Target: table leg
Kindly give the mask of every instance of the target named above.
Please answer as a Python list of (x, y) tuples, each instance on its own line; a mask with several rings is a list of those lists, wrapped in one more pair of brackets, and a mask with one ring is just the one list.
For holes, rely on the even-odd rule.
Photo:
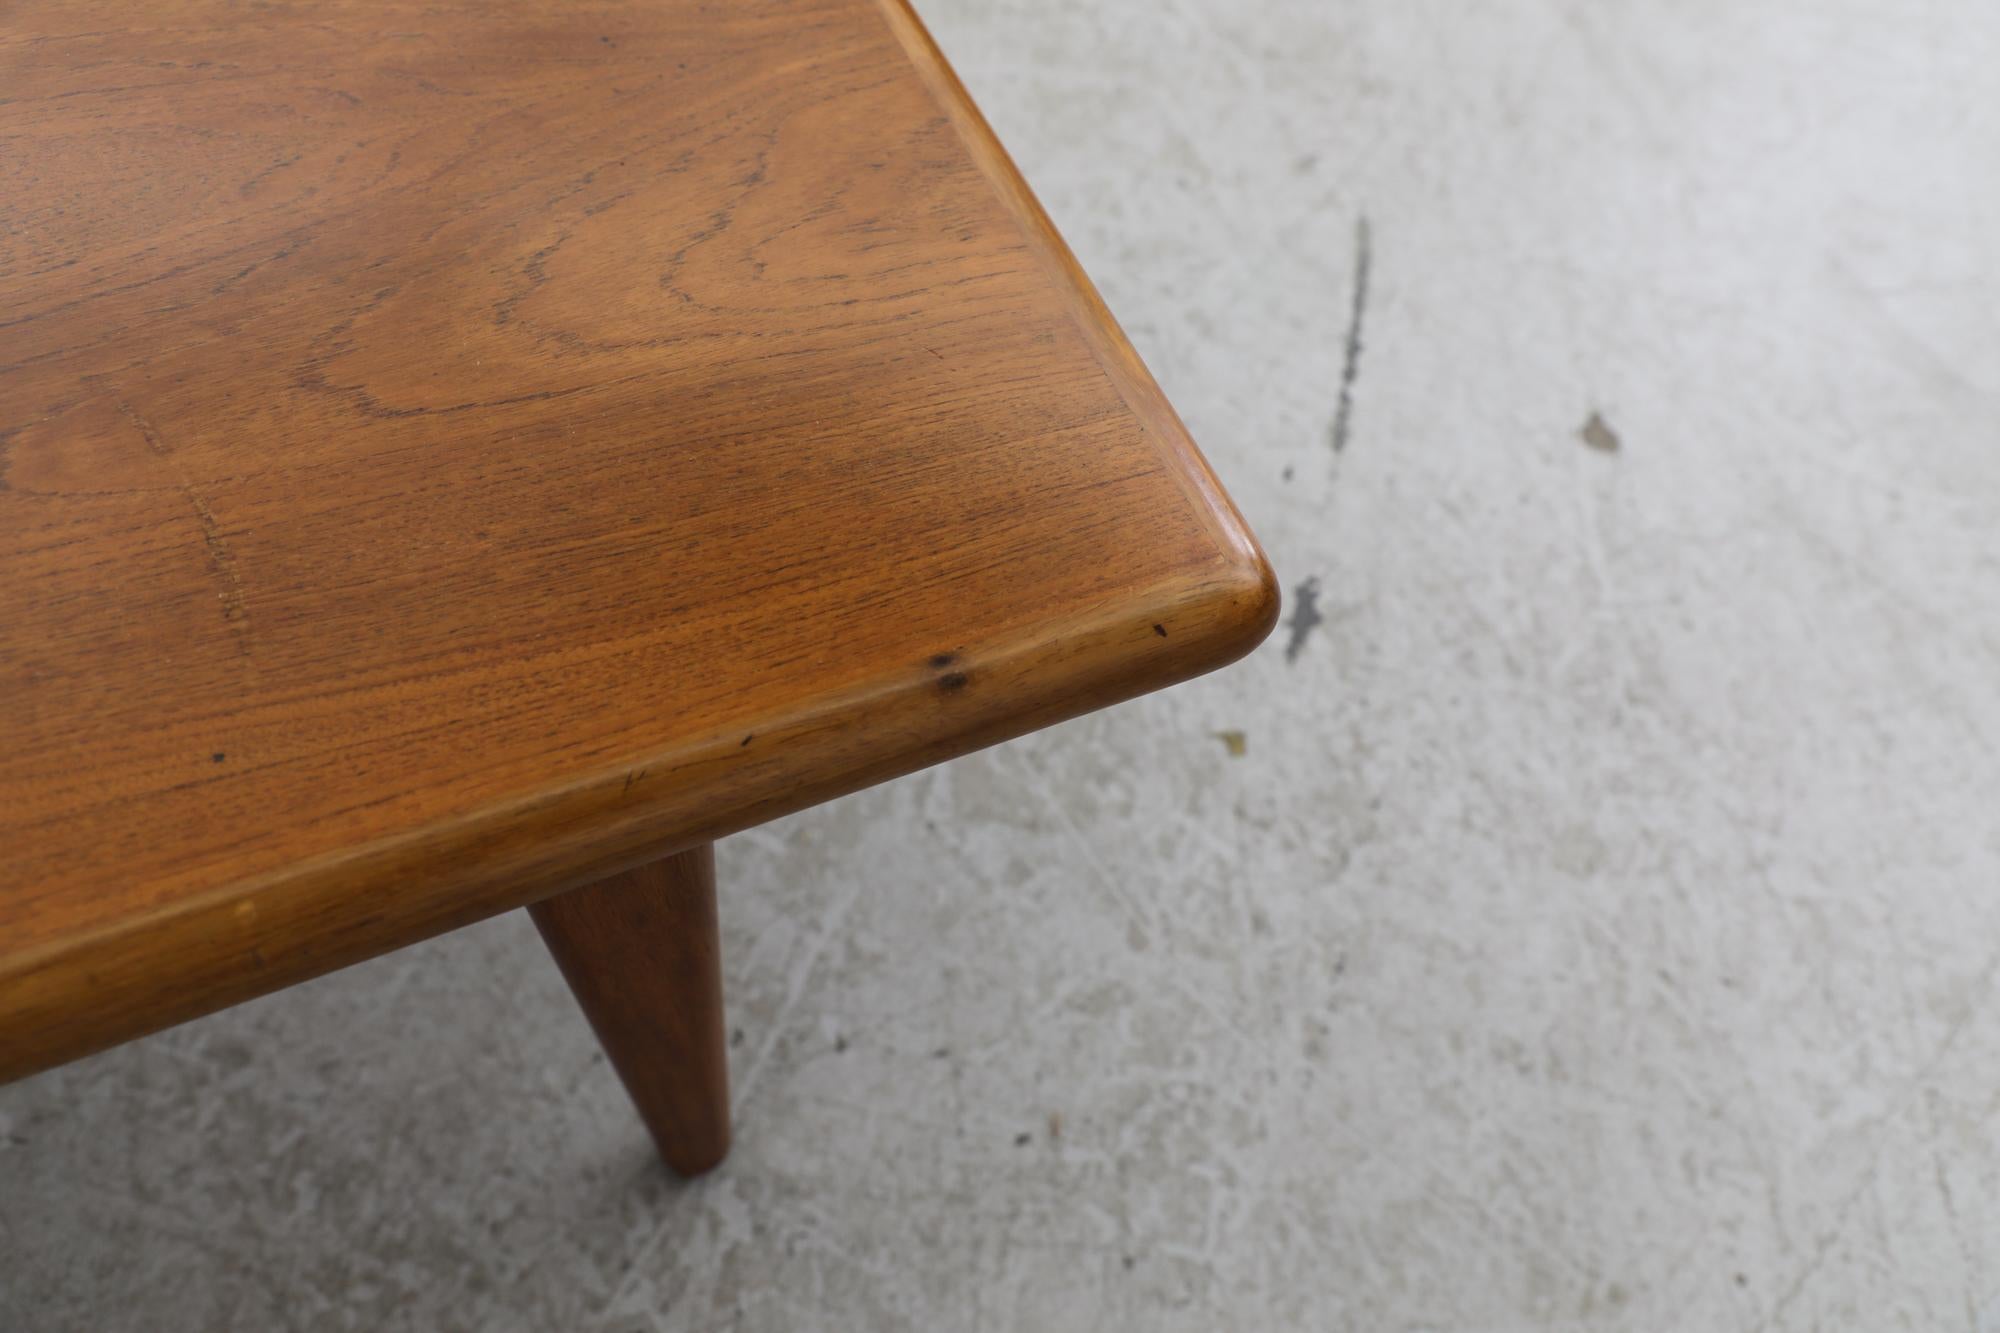
[(729, 1102), (712, 843), (703, 845), (529, 907), (534, 921), (669, 1166), (684, 1177), (701, 1174), (719, 1163), (730, 1147)]

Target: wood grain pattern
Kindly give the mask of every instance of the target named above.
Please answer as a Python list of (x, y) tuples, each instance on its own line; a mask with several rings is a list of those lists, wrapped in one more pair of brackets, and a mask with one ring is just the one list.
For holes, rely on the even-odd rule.
[(702, 1174), (722, 1161), (730, 1144), (728, 1076), (713, 844), (703, 844), (594, 884), (544, 900), (528, 908), (536, 925), (669, 1166), (684, 1177)]
[(21, 1074), (590, 881), (788, 811), (1223, 664), (1257, 643), (1278, 613), (1270, 570), (1184, 431), (912, 15), (894, 0), (594, 0), (505, 4), (359, 0), (240, 9), (221, 0), (12, 4), (0, 36), (0, 841), (0, 1077)]

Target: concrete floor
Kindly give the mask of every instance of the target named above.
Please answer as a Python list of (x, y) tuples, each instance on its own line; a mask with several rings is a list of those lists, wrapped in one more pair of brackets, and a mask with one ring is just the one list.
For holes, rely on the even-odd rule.
[(2000, 524), (2000, 8), (1965, 0), (1876, 5), (1798, 1), (929, 0), (925, 13), (1296, 589), (1288, 629), (1236, 670), (728, 841), (721, 853), (740, 1144), (724, 1170), (692, 1187), (665, 1178), (524, 918), (513, 916), (0, 1091), (0, 1326), (10, 1330), (1105, 1330), (2000, 1330)]

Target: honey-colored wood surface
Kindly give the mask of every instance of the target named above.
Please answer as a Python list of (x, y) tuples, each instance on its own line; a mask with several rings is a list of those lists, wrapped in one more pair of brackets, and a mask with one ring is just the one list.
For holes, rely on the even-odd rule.
[(530, 905), (531, 916), (668, 1165), (683, 1176), (697, 1175), (717, 1165), (728, 1152), (730, 1133), (727, 1060), (713, 844), (703, 844), (610, 878)]
[(20, 1074), (576, 886), (802, 806), (1223, 664), (1267, 633), (1277, 602), (1265, 562), (1173, 415), (918, 25), (895, 0), (368, 1), (244, 6), (213, 0), (10, 3), (0, 24), (0, 1077)]

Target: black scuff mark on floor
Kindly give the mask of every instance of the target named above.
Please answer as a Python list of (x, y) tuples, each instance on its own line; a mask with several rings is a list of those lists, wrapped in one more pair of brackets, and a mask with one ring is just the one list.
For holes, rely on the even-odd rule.
[(1287, 663), (1295, 662), (1312, 632), (1324, 622), (1317, 605), (1320, 581), (1315, 577), (1309, 577), (1295, 587), (1293, 597), (1293, 612), (1287, 623), (1289, 634), (1284, 653)]
[(1355, 234), (1353, 292), (1345, 342), (1338, 401), (1330, 435), (1332, 449), (1337, 454), (1344, 452), (1351, 432), (1355, 385), (1358, 378), (1364, 342), (1364, 331), (1372, 264), (1372, 238), (1369, 220), (1364, 214), (1356, 221)]

